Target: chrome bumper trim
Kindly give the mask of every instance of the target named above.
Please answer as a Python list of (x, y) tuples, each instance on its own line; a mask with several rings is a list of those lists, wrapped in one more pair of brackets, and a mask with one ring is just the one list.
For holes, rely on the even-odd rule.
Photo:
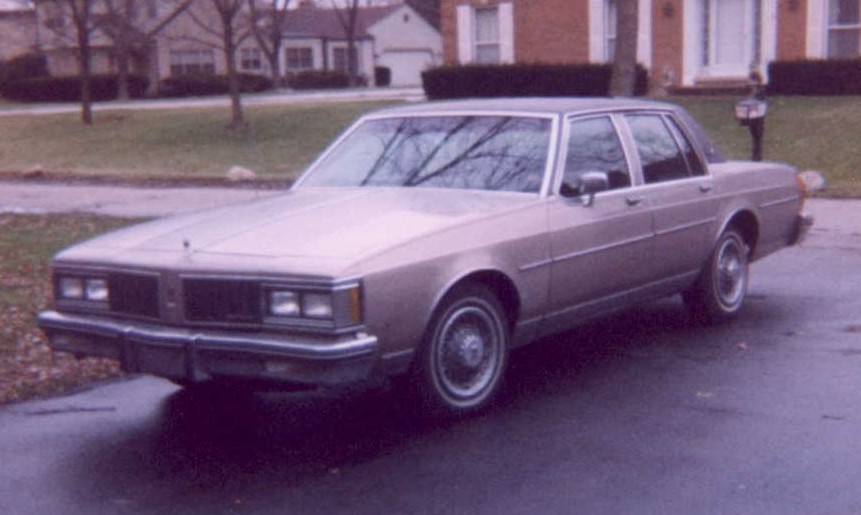
[[(354, 337), (298, 337), (294, 335), (238, 333), (202, 331), (58, 312), (46, 311), (37, 316), (38, 325), (49, 337), (51, 347), (55, 350), (81, 355), (107, 357), (119, 360), (127, 371), (145, 373), (176, 379), (202, 381), (217, 376), (291, 381), (314, 384), (336, 384), (368, 377), (376, 360), (378, 351), (377, 337), (359, 334)], [(267, 369), (269, 361), (285, 365), (273, 370)]]

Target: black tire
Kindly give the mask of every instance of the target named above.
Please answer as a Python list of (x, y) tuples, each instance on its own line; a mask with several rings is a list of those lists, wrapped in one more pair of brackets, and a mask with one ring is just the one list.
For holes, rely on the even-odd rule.
[(714, 248), (707, 264), (692, 288), (683, 293), (684, 302), (695, 316), (707, 322), (717, 322), (734, 317), (741, 309), (746, 296), (749, 277), (749, 248), (741, 234), (731, 227), (723, 233)]
[(476, 284), (467, 284), (457, 287), (445, 296), (431, 318), (412, 372), (412, 382), (424, 405), (433, 415), (458, 416), (471, 414), (485, 408), (499, 392), (507, 365), (510, 334), (508, 322), (505, 311), (497, 298), (484, 286)]

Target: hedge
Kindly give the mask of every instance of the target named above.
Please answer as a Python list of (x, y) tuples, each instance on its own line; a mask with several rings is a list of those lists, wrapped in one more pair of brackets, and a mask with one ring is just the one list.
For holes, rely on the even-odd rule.
[(0, 62), (0, 84), (12, 81), (40, 77), (45, 77), (49, 75), (46, 58), (41, 54), (30, 53), (15, 57), (5, 62)]
[[(429, 99), (445, 99), (479, 97), (567, 96), (608, 96), (612, 69), (611, 64), (582, 64), (566, 65), (514, 64), (512, 65), (474, 65), (437, 67), (423, 72), (422, 77), (424, 90)], [(648, 77), (646, 69), (638, 65), (635, 95), (645, 95), (648, 88)]]
[(769, 76), (768, 93), (779, 95), (861, 95), (861, 59), (850, 59), (779, 61), (771, 62), (768, 69)]
[[(220, 95), (229, 93), (229, 84), (227, 75), (197, 74), (192, 74), (166, 78), (159, 83), (159, 96), (166, 97), (178, 97), (201, 96)], [(265, 91), (273, 87), (273, 80), (264, 76), (253, 74), (239, 74), (240, 86), (240, 91), (244, 93)]]
[[(81, 78), (76, 76), (67, 77), (40, 77), (12, 80), (0, 85), (0, 94), (10, 100), (25, 102), (76, 102), (81, 100)], [(117, 75), (94, 75), (91, 79), (91, 90), (92, 100), (96, 101), (111, 100), (117, 98)], [(134, 98), (142, 97), (147, 89), (148, 80), (145, 76), (131, 75), (129, 79), (129, 94)]]
[(346, 73), (335, 71), (313, 70), (307, 70), (290, 75), (287, 80), (289, 87), (300, 90), (315, 89), (328, 89), (347, 88), (349, 85), (349, 78)]

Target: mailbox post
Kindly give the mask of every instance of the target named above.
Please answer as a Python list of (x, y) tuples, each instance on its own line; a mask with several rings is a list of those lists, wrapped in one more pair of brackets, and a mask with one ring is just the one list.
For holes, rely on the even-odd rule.
[(761, 75), (757, 72), (753, 72), (750, 76), (752, 87), (752, 91), (750, 97), (737, 102), (735, 106), (735, 116), (741, 125), (748, 127), (752, 141), (752, 161), (762, 161), (762, 143), (764, 132), (765, 118), (767, 110), (766, 94)]

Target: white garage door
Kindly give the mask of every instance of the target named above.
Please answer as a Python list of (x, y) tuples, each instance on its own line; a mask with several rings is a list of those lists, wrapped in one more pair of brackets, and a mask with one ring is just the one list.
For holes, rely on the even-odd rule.
[(402, 51), (388, 51), (380, 55), (378, 61), (378, 65), (390, 68), (391, 72), (391, 86), (416, 86), (421, 84), (421, 72), (427, 68), (434, 65), (434, 61), (433, 56), (430, 51), (421, 51), (406, 50)]

